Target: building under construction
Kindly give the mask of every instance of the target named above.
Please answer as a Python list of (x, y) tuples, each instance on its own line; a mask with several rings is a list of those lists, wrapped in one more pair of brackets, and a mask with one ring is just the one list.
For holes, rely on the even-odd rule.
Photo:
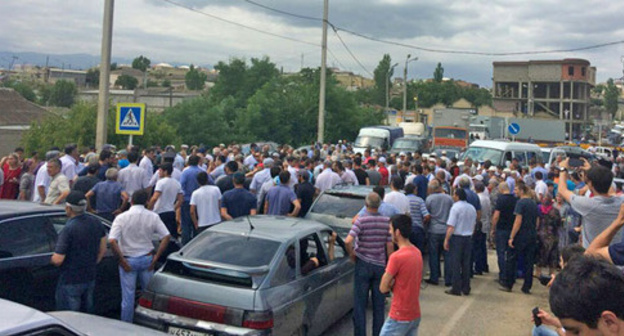
[(561, 60), (545, 60), (510, 62), (493, 62), (493, 107), (498, 112), (510, 112), (520, 117), (554, 119), (565, 120), (567, 130), (572, 130), (571, 135), (580, 134), (581, 129), (590, 119), (590, 91), (595, 85), (596, 68), (591, 66), (589, 61), (581, 59), (565, 59)]

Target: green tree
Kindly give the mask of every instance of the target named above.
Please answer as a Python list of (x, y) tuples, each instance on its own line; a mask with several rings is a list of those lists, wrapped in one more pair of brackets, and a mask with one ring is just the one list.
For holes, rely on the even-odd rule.
[[(22, 138), (22, 145), (29, 151), (45, 152), (51, 146), (57, 146), (61, 147), (68, 143), (77, 143), (79, 147), (93, 145), (95, 141), (95, 131), (97, 116), (97, 108), (95, 104), (83, 102), (78, 102), (68, 111), (55, 111), (49, 116), (38, 122), (34, 122), (29, 130), (25, 132)], [(144, 136), (134, 136), (134, 143), (142, 147), (159, 144), (163, 145), (170, 144), (180, 144), (181, 142), (174, 128), (169, 125), (160, 115), (148, 113)], [(107, 142), (115, 145), (119, 148), (124, 147), (128, 140), (128, 136), (115, 134), (116, 111), (113, 105), (108, 114), (108, 127)]]
[(172, 126), (181, 137), (185, 143), (212, 145), (236, 139), (234, 135), (235, 130), (230, 130), (222, 113), (223, 110), (227, 104), (231, 104), (231, 101), (224, 100), (221, 106), (212, 104), (211, 100), (207, 97), (202, 95), (192, 99), (186, 100), (172, 107), (165, 110), (162, 115), (167, 124)]
[(4, 84), (5, 88), (6, 87), (12, 88), (13, 89), (26, 99), (32, 102), (34, 102), (38, 99), (32, 87), (28, 84), (22, 81), (9, 81)]
[(99, 84), (100, 75), (100, 71), (99, 68), (90, 68), (92, 69), (88, 69), (86, 76), (86, 83), (88, 87), (97, 87)]
[(58, 80), (52, 87), (50, 92), (49, 103), (50, 105), (62, 107), (71, 107), (74, 103), (75, 97), (77, 93), (77, 89), (75, 83), (72, 81), (62, 80)]
[(133, 90), (137, 87), (138, 83), (138, 81), (135, 77), (128, 75), (122, 75), (117, 78), (117, 79), (113, 85), (120, 86), (125, 90)]
[(372, 103), (385, 107), (386, 101), (387, 87), (389, 93), (392, 87), (391, 78), (394, 71), (391, 65), (392, 60), (389, 54), (384, 54), (382, 59), (377, 66), (374, 71), (374, 78), (375, 84), (372, 97)]
[(618, 110), (618, 101), (620, 94), (620, 90), (616, 87), (612, 78), (610, 78), (607, 82), (604, 92), (604, 106), (607, 112), (614, 116)]
[(141, 55), (140, 56), (135, 58), (132, 63), (132, 68), (137, 69), (143, 72), (146, 72), (152, 62), (148, 58)]
[(111, 71), (117, 70), (118, 68), (118, 64), (116, 62), (112, 62), (114, 63), (111, 63), (110, 68)]
[(168, 79), (164, 79), (161, 84), (162, 87), (171, 87), (171, 81)]
[(434, 71), (433, 76), (434, 81), (439, 83), (443, 81), (444, 73), (444, 69), (441, 64), (440, 61), (437, 65), (437, 66)]
[[(234, 58), (227, 63), (220, 61), (213, 68), (219, 72), (214, 87), (212, 87), (210, 91), (210, 95), (214, 101), (220, 101), (230, 96), (235, 97), (242, 95), (241, 90), (245, 85), (245, 79), (247, 70), (247, 66), (244, 59)], [(243, 106), (244, 102), (238, 105)]]
[(201, 72), (191, 64), (189, 71), (185, 75), (185, 81), (186, 85), (189, 90), (202, 90), (204, 87), (207, 79), (207, 75), (203, 72)]
[(150, 85), (147, 84), (149, 84), (147, 80), (147, 70), (152, 62), (147, 58), (142, 55), (140, 55), (140, 56), (134, 59), (132, 63), (132, 67), (133, 69), (137, 69), (143, 72), (143, 87), (146, 88)]

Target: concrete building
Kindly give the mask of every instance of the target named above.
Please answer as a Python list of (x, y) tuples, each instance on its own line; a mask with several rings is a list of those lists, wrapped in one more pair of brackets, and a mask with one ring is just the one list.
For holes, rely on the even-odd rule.
[(345, 87), (349, 91), (356, 91), (360, 89), (374, 87), (375, 83), (373, 79), (366, 78), (360, 75), (357, 75), (349, 71), (342, 71), (338, 69), (332, 69), (333, 74), (340, 86)]
[(84, 87), (86, 82), (86, 77), (87, 71), (81, 70), (77, 70), (54, 68), (48, 68), (46, 75), (46, 81), (53, 84), (60, 80), (73, 81), (77, 87)]
[[(109, 90), (109, 96), (112, 106), (121, 103), (145, 103), (147, 107), (148, 113), (153, 112), (159, 113), (163, 111), (167, 108), (178, 104), (185, 100), (194, 98), (200, 95), (202, 92), (178, 92), (164, 88), (150, 88), (146, 90), (141, 89), (131, 90)], [(88, 90), (79, 92), (77, 99), (89, 102), (98, 103), (99, 90)]]
[(0, 88), (0, 156), (6, 155), (12, 152), (19, 145), (24, 131), (29, 129), (32, 122), (40, 120), (47, 116), (50, 112), (43, 108), (27, 100), (14, 90), (9, 88)]
[(561, 60), (543, 60), (508, 62), (493, 62), (493, 107), (497, 112), (508, 113), (529, 118), (538, 118), (566, 120), (567, 126), (574, 133), (580, 132), (582, 126), (586, 124), (591, 120), (590, 111), (590, 90), (595, 86), (596, 68), (591, 66), (589, 61), (581, 59), (565, 59)]

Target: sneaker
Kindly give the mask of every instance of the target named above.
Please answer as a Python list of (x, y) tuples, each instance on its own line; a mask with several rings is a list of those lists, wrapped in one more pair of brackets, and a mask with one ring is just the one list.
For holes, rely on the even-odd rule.
[(521, 290), (523, 294), (530, 295), (531, 295), (531, 294), (530, 290), (526, 289), (528, 290), (523, 289)]
[(448, 290), (446, 290), (445, 293), (449, 295), (460, 296), (461, 296), (461, 293), (455, 292), (450, 289)]
[(430, 279), (426, 279), (425, 282), (428, 284), (436, 286), (440, 284), (439, 283), (438, 281), (434, 281)]
[(512, 289), (508, 287), (501, 284), (501, 286), (500, 284), (498, 288), (500, 291), (507, 292), (511, 292), (512, 290)]

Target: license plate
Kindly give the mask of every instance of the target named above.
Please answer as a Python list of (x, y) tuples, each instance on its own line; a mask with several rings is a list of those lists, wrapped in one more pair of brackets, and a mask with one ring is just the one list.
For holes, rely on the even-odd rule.
[(168, 332), (169, 335), (182, 336), (214, 336), (214, 334), (212, 333), (205, 333), (193, 331), (191, 330), (174, 327), (169, 327)]

